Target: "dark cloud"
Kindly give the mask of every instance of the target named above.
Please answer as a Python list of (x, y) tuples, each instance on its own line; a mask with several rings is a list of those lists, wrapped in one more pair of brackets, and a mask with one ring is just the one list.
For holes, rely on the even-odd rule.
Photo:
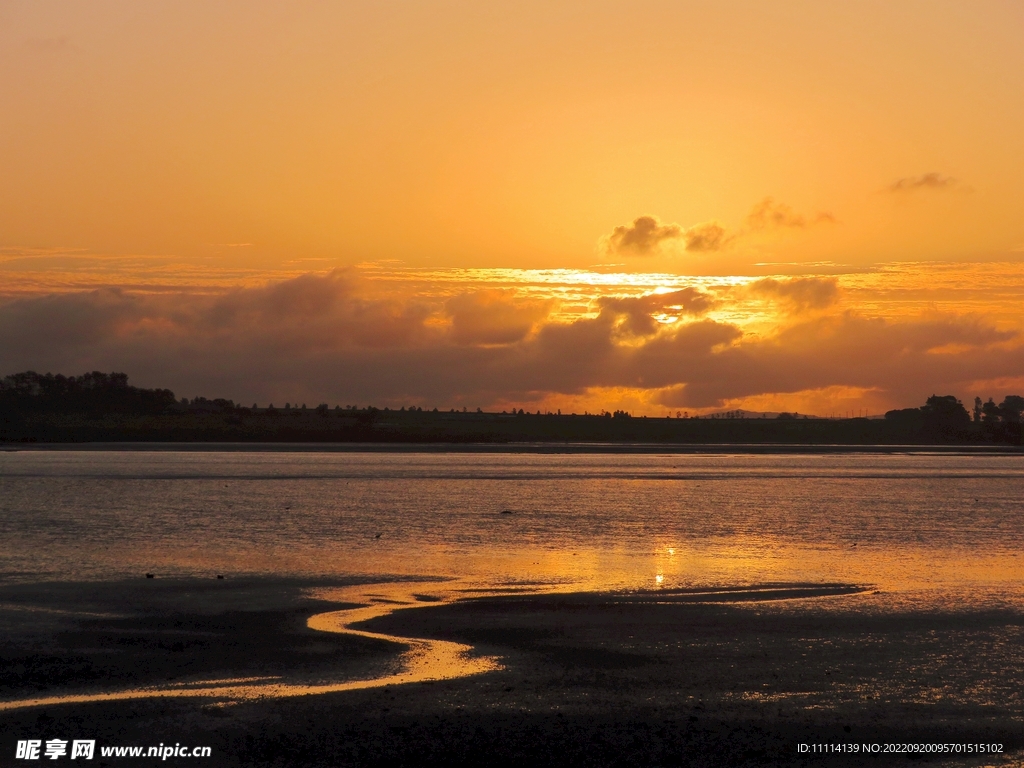
[(257, 288), (236, 289), (205, 302), (201, 299), (187, 304), (196, 314), (194, 318), (175, 313), (171, 318), (193, 333), (202, 335), (226, 333), (262, 338), (267, 345), (277, 344), (279, 340), (305, 348), (333, 349), (348, 346), (394, 346), (412, 343), (430, 334), (424, 323), (431, 310), (419, 302), (390, 299), (371, 299), (364, 297), (354, 275), (346, 270), (336, 270), (325, 275), (309, 274)]
[(756, 281), (749, 286), (750, 293), (782, 303), (790, 312), (800, 312), (826, 308), (834, 304), (840, 296), (836, 278), (826, 277), (827, 278), (809, 277), (782, 280), (767, 278)]
[(659, 324), (651, 315), (655, 313), (666, 313), (680, 315), (703, 315), (712, 309), (715, 304), (714, 299), (704, 292), (691, 288), (685, 288), (674, 292), (650, 294), (638, 297), (603, 297), (597, 300), (603, 314), (620, 316), (624, 319), (621, 328), (631, 335), (646, 336), (656, 332)]
[(367, 299), (350, 273), (341, 270), (325, 275), (307, 275), (257, 288), (236, 289), (218, 296), (190, 294), (135, 295), (115, 289), (18, 299), (0, 305), (0, 370), (11, 371), (30, 369), (55, 372), (122, 369), (144, 378), (143, 385), (180, 387), (193, 391), (212, 387), (220, 391), (275, 393), (277, 381), (302, 382), (309, 361), (321, 355), (344, 354), (349, 350), (428, 346), (441, 332), (424, 324), (431, 310), (417, 301)]
[(630, 368), (630, 377), (634, 385), (658, 388), (669, 387), (684, 382), (702, 380), (709, 368), (720, 364), (723, 353), (742, 339), (742, 333), (735, 325), (707, 320), (682, 325), (672, 334), (658, 337), (634, 352)]
[(923, 189), (941, 190), (955, 187), (958, 183), (957, 179), (934, 172), (930, 172), (919, 176), (901, 178), (891, 184), (886, 188), (891, 192), (906, 192)]
[(451, 337), (457, 344), (507, 344), (520, 341), (529, 334), (536, 324), (548, 316), (553, 308), (555, 302), (523, 299), (508, 291), (486, 290), (461, 295), (453, 298), (446, 303), (446, 310), (451, 319)]
[[(894, 404), (917, 404), (934, 391), (956, 392), (974, 381), (1019, 375), (1024, 368), (1024, 350), (1015, 331), (1001, 331), (975, 318), (916, 319), (897, 322), (845, 314), (814, 319), (792, 326), (776, 336), (730, 346), (707, 358), (683, 386), (676, 385), (662, 397), (663, 404), (673, 407), (715, 407), (728, 400), (770, 393), (791, 393), (837, 386), (879, 389)], [(956, 344), (961, 348), (952, 354), (942, 350)]]
[[(111, 290), (16, 299), (0, 304), (0, 375), (28, 369), (72, 374), (90, 370), (124, 370), (138, 386), (168, 386), (180, 395), (222, 396), (249, 402), (301, 401), (390, 405), (490, 405), (585, 393), (588, 389), (636, 387), (660, 391), (661, 402), (672, 407), (713, 407), (729, 399), (840, 386), (876, 389), (895, 405), (913, 405), (934, 392), (960, 392), (973, 381), (1019, 376), (1024, 369), (1024, 349), (1016, 332), (999, 329), (978, 318), (954, 316), (887, 321), (850, 314), (810, 314), (773, 335), (746, 335), (735, 325), (702, 317), (715, 306), (708, 295), (691, 288), (664, 294), (598, 300), (599, 315), (566, 322), (551, 316), (549, 306), (508, 292), (479, 291), (445, 300), (392, 295), (374, 296), (377, 288), (342, 270), (221, 294), (136, 295)], [(824, 308), (835, 294), (827, 279), (805, 278), (786, 281), (759, 281), (752, 290), (799, 308)], [(662, 313), (699, 319), (658, 326), (652, 315)]]

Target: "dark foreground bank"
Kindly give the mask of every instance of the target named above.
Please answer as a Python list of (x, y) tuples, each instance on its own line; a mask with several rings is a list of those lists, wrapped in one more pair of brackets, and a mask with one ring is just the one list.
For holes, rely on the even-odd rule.
[[(169, 759), (165, 764), (262, 766), (491, 765), (517, 761), (525, 765), (882, 765), (908, 762), (904, 756), (800, 755), (798, 744), (1003, 744), (1004, 754), (1024, 748), (1022, 693), (1024, 618), (1016, 612), (876, 613), (869, 594), (761, 601), (749, 593), (663, 602), (606, 595), (517, 595), (401, 610), (371, 622), (373, 631), (460, 641), (501, 659), (505, 669), (467, 678), (315, 696), (242, 702), (170, 699), (46, 706), (0, 712), (0, 764), (29, 764), (13, 758), (19, 739), (95, 739), (98, 745), (184, 744), (212, 747), (208, 759)], [(297, 680), (375, 676), (393, 668), (400, 645), (307, 630), (303, 617), (338, 605), (309, 600), (296, 582), (155, 582), (129, 584), (18, 586), (0, 589), (5, 617), (15, 629), (3, 641), (3, 701), (69, 690), (114, 689), (187, 680), (278, 675)], [(912, 763), (994, 766), (1006, 762), (998, 754), (968, 758), (922, 756)], [(99, 757), (85, 765), (147, 765), (161, 760)]]

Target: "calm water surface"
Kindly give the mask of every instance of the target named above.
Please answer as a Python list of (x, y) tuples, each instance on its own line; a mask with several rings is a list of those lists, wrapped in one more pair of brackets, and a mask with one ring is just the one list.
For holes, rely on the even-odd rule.
[(0, 452), (0, 578), (6, 581), (134, 578), (149, 570), (160, 575), (409, 575), (455, 577), (485, 587), (551, 583), (570, 589), (657, 588), (792, 581), (840, 581), (877, 585), (892, 605), (967, 606), (1024, 605), (1024, 500), (1024, 457), (941, 454), (718, 455), (252, 452)]

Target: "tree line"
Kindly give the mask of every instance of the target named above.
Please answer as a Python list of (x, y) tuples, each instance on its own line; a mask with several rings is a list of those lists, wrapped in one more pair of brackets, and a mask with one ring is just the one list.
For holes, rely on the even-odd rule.
[(7, 376), (0, 380), (0, 409), (6, 412), (53, 412), (57, 411), (96, 414), (163, 414), (176, 403), (174, 393), (167, 389), (146, 389), (130, 386), (126, 373), (104, 373), (96, 371), (77, 376), (44, 374), (28, 371)]
[[(972, 423), (972, 413), (953, 395), (931, 395), (922, 407), (892, 410), (885, 414), (886, 420), (906, 427), (928, 429), (949, 434), (968, 430)], [(974, 399), (973, 421), (982, 433), (999, 442), (1011, 442), (1020, 443), (1022, 414), (1024, 410), (1024, 397), (1017, 395), (1008, 395), (997, 406), (992, 397), (984, 404), (979, 396)]]
[[(181, 439), (284, 439), (286, 431), (294, 439), (363, 439), (467, 440), (596, 439), (751, 442), (792, 441), (851, 443), (995, 443), (1020, 445), (1024, 396), (1008, 395), (998, 402), (976, 398), (971, 412), (953, 395), (931, 395), (921, 407), (890, 410), (883, 420), (853, 419), (830, 421), (780, 413), (773, 428), (763, 419), (745, 418), (738, 412), (725, 414), (716, 419), (637, 419), (624, 410), (576, 417), (547, 413), (551, 418), (505, 420), (510, 416), (533, 417), (522, 409), (501, 413), (425, 410), (419, 406), (397, 409), (349, 406), (330, 409), (325, 402), (309, 409), (286, 403), (284, 409), (244, 407), (229, 399), (197, 397), (177, 399), (170, 389), (148, 389), (131, 386), (125, 373), (90, 372), (77, 377), (27, 371), (0, 378), (0, 440), (156, 439), (156, 434), (181, 435)], [(586, 426), (590, 422), (607, 422), (608, 427)]]

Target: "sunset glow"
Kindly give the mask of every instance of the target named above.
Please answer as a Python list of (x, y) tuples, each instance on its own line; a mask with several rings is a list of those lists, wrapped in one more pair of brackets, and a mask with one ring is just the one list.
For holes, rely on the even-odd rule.
[(1023, 10), (1010, 2), (815, 3), (559, 3), (131, 4), (107, 2), (69, 7), (10, 2), (0, 7), (0, 309), (1, 372), (123, 370), (136, 385), (241, 401), (599, 412), (614, 409), (659, 416), (733, 409), (874, 415), (948, 393), (967, 401), (1024, 391), (1024, 151)]

